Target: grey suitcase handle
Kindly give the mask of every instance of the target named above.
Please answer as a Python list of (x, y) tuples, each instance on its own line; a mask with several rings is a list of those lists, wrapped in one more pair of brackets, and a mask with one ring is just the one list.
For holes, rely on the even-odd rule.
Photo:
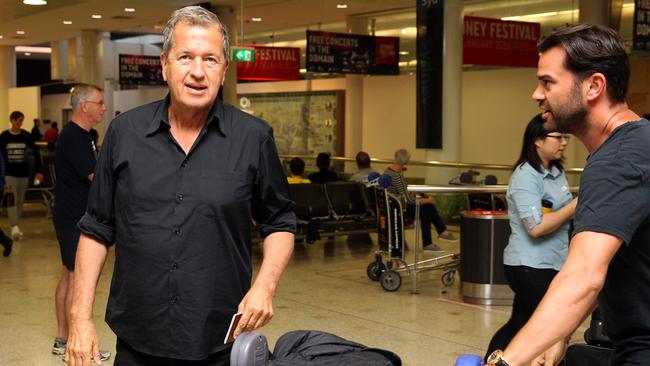
[(264, 335), (254, 332), (244, 332), (238, 336), (233, 345), (231, 353), (230, 362), (230, 366), (265, 366), (269, 364), (269, 352), (267, 339)]

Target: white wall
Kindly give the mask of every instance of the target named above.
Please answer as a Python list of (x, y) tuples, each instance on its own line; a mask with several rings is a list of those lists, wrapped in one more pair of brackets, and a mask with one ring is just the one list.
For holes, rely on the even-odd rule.
[[(523, 132), (528, 121), (539, 112), (538, 106), (531, 96), (537, 82), (535, 68), (520, 68), (520, 69), (490, 70), (465, 72), (463, 76), (463, 98), (461, 132), (461, 161), (470, 163), (499, 164), (511, 165), (516, 161), (520, 151)], [(493, 171), (488, 174), (496, 174), (500, 182), (507, 181), (510, 172), (498, 171)]]
[[(34, 118), (40, 118), (41, 112), (41, 108), (40, 87), (19, 87), (15, 88), (10, 88), (8, 95), (8, 110), (10, 114), (13, 111), (21, 111), (24, 115), (23, 129), (30, 131), (32, 130)], [(10, 128), (9, 117), (9, 113), (7, 116), (2, 119), (3, 123), (0, 129), (4, 130)]]
[[(521, 68), (519, 69), (490, 70), (467, 72), (463, 73), (463, 99), (461, 133), (461, 161), (471, 163), (500, 164), (511, 165), (516, 161), (520, 152), (524, 128), (532, 117), (539, 113), (538, 104), (530, 97), (537, 84), (536, 68)], [(579, 141), (573, 138), (565, 151), (566, 167), (583, 167), (585, 152)], [(498, 171), (486, 172), (481, 173), (496, 174), (500, 182), (506, 182), (510, 172)]]
[[(416, 149), (416, 80), (415, 75), (401, 75), (397, 76), (376, 76), (364, 78), (363, 95), (363, 116), (362, 149), (369, 153), (371, 157), (377, 158), (392, 159), (395, 151), (401, 148), (407, 149), (411, 155), (411, 160), (425, 160), (426, 149)], [(424, 177), (425, 173), (422, 167), (411, 166), (406, 176), (417, 177)], [(386, 166), (376, 167), (381, 171)]]
[(113, 94), (113, 104), (115, 113), (120, 112), (125, 112), (136, 107), (161, 99), (165, 97), (168, 91), (167, 87), (147, 87), (142, 89), (114, 91)]
[(67, 93), (65, 94), (54, 94), (44, 95), (41, 99), (41, 107), (42, 119), (48, 119), (52, 121), (57, 121), (59, 124), (59, 126), (63, 126), (63, 123), (68, 121), (63, 121), (63, 109), (70, 109), (70, 97)]

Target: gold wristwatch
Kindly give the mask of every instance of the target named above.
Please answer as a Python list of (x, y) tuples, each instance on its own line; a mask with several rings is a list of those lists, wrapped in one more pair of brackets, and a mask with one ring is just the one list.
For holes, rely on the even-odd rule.
[(488, 357), (486, 366), (509, 366), (503, 357), (503, 351), (501, 350), (496, 350)]

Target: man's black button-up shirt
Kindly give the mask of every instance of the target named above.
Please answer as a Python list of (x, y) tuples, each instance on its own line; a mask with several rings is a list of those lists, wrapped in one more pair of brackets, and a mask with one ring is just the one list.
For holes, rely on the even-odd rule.
[(117, 336), (136, 350), (155, 356), (192, 360), (202, 359), (224, 347), (223, 342), (230, 320), (251, 284), (251, 217), (259, 224), (262, 237), (279, 231), (295, 232), (296, 220), (288, 194), (287, 181), (280, 163), (271, 128), (264, 122), (219, 101), (215, 101), (204, 127), (187, 155), (172, 137), (167, 116), (169, 98), (120, 114), (110, 125), (106, 134), (89, 195), (87, 211), (78, 224), (82, 232), (108, 245), (116, 244), (116, 260), (105, 319)]

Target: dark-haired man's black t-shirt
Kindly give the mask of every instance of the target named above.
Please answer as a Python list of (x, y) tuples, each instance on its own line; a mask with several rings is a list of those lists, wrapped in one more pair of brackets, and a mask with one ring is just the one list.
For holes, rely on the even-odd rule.
[(77, 223), (84, 214), (87, 203), (90, 182), (87, 177), (94, 172), (96, 163), (96, 151), (90, 133), (71, 121), (66, 124), (61, 132), (58, 141), (56, 151), (56, 181), (55, 192), (56, 202), (54, 212), (54, 224), (58, 229), (75, 230)]
[(604, 287), (599, 296), (599, 305), (603, 312), (605, 330), (616, 346), (612, 365), (650, 365), (650, 122), (642, 119), (619, 126), (598, 149), (590, 155), (581, 178), (578, 204), (575, 215), (575, 233), (589, 231), (611, 234), (623, 240), (623, 244), (610, 263)]

